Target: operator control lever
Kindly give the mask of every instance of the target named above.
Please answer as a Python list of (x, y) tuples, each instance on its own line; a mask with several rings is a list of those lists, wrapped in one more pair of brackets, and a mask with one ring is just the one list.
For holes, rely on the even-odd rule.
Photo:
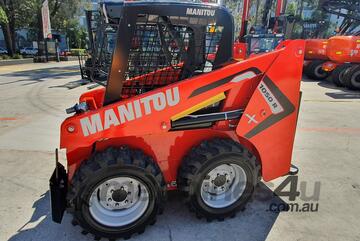
[(82, 102), (78, 104), (76, 104), (72, 107), (66, 109), (66, 113), (68, 114), (77, 113), (81, 113), (85, 112), (89, 110), (88, 106), (86, 102)]

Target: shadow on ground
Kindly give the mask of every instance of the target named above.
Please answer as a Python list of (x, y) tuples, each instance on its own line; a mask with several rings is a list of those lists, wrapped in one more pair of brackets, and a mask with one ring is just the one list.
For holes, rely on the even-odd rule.
[(333, 90), (337, 90), (337, 92), (327, 92), (324, 94), (336, 100), (343, 99), (360, 99), (360, 91), (358, 91), (350, 90), (344, 87), (340, 87), (336, 86), (332, 83), (328, 81), (322, 81), (317, 84), (320, 86), (329, 89)]
[(360, 91), (358, 91), (350, 90), (344, 87), (339, 87), (333, 84), (331, 80), (332, 79), (320, 80), (322, 81), (317, 80), (313, 80), (306, 77), (305, 78), (304, 76), (302, 81), (307, 82), (317, 82), (318, 85), (324, 88), (332, 90), (336, 90), (338, 92), (327, 92), (324, 94), (336, 100), (343, 100), (356, 99), (360, 99)]
[(23, 83), (24, 86), (38, 83), (43, 82), (50, 79), (62, 79), (74, 76), (78, 76), (80, 77), (79, 67), (77, 66), (66, 66), (64, 67), (58, 67), (39, 69), (13, 72), (0, 75), (1, 76), (10, 78), (12, 77), (16, 78), (16, 80), (4, 82), (0, 83), (0, 87), (2, 85), (7, 85), (17, 83)]
[[(273, 194), (273, 193), (268, 187), (261, 183), (255, 192), (253, 201), (249, 203), (244, 211), (237, 214), (236, 218), (227, 219), (222, 222), (215, 221), (208, 224), (204, 219), (198, 220), (194, 214), (189, 212), (182, 199), (179, 193), (175, 192), (170, 193), (164, 214), (160, 215), (156, 224), (147, 228), (144, 234), (140, 235), (135, 235), (130, 239), (134, 241), (141, 240), (171, 241), (196, 240), (240, 240), (256, 240), (261, 241), (265, 240), (277, 218), (279, 213), (267, 211), (271, 203), (286, 204), (283, 200)], [(17, 234), (10, 238), (11, 241), (20, 240), (94, 240), (90, 234), (85, 236), (81, 234), (80, 226), (71, 226), (71, 216), (66, 213), (61, 225), (52, 222), (49, 207), (49, 191), (34, 202), (33, 207), (35, 210), (29, 222), (19, 229)], [(39, 223), (34, 227), (28, 228), (34, 221)]]

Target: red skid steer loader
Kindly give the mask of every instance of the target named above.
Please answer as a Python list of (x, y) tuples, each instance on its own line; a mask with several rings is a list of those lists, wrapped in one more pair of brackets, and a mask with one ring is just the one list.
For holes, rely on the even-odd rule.
[(228, 10), (221, 6), (206, 4), (165, 2), (136, 2), (116, 3), (112, 2), (102, 5), (102, 13), (118, 34), (115, 45), (106, 86), (80, 95), (79, 103), (66, 111), (74, 114), (62, 122), (60, 148), (66, 149), (67, 159), (67, 171), (58, 161), (50, 183), (53, 221), (60, 223), (65, 209), (73, 215), (75, 224), (79, 224), (86, 233), (90, 232), (97, 238), (128, 238), (135, 233), (142, 233), (147, 225), (155, 222), (157, 214), (162, 212), (167, 192), (176, 189), (184, 193), (185, 200), (198, 216), (210, 220), (221, 220), (244, 208), (261, 178), (267, 181), (289, 174), (300, 99), (300, 84), (304, 54), (304, 40), (285, 41), (273, 51), (239, 62), (233, 60), (233, 19)]

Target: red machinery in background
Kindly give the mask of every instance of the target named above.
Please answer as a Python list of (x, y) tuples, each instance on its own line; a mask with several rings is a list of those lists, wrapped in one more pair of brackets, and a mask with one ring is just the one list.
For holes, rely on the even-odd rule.
[(326, 64), (329, 59), (326, 54), (326, 52), (328, 41), (327, 39), (307, 39), (305, 43), (305, 55), (304, 72), (309, 78), (317, 80), (321, 80), (326, 78), (329, 76), (329, 72), (323, 70), (323, 65), (325, 62)]
[(249, 16), (249, 12), (251, 4), (251, 0), (244, 0), (242, 4), (241, 13), (241, 25), (238, 37), (234, 45), (234, 59), (238, 60), (242, 60), (251, 55), (260, 53), (267, 52), (274, 50), (280, 42), (284, 40), (284, 34), (280, 33), (284, 31), (284, 24), (287, 22), (280, 19), (284, 14), (285, 4), (286, 6), (286, 0), (277, 0), (275, 10), (274, 17), (270, 17), (271, 8), (273, 4), (273, 0), (266, 0), (265, 2), (260, 24), (256, 20), (252, 27), (248, 27)]
[(351, 89), (360, 89), (360, 36), (336, 36), (329, 39), (328, 43), (327, 54), (328, 58), (336, 63), (341, 64), (340, 66), (343, 66), (342, 74), (339, 78), (344, 86)]
[(357, 1), (351, 0), (336, 1), (334, 0), (327, 0), (322, 2), (322, 6), (323, 10), (331, 14), (337, 15), (338, 17), (342, 17), (342, 21), (337, 31), (337, 35), (328, 40), (324, 39), (310, 39), (306, 40), (306, 48), (304, 73), (311, 79), (320, 80), (325, 79), (330, 76), (333, 83), (338, 86), (345, 86), (344, 77), (347, 72), (353, 65), (353, 60), (349, 58), (351, 51), (356, 51), (356, 42), (353, 41), (354, 36), (359, 35), (360, 31), (359, 23), (360, 21), (359, 13), (356, 8)]

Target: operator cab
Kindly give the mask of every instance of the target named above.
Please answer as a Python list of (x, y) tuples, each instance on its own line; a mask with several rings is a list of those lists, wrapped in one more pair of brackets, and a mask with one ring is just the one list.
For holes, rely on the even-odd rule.
[(108, 2), (100, 4), (105, 23), (117, 32), (112, 45), (114, 49), (109, 69), (104, 101), (104, 105), (139, 94), (197, 75), (214, 70), (232, 60), (233, 30), (233, 18), (227, 9), (221, 6), (212, 4), (202, 4), (183, 2), (170, 2), (156, 1), (152, 2), (139, 1), (135, 2)]

